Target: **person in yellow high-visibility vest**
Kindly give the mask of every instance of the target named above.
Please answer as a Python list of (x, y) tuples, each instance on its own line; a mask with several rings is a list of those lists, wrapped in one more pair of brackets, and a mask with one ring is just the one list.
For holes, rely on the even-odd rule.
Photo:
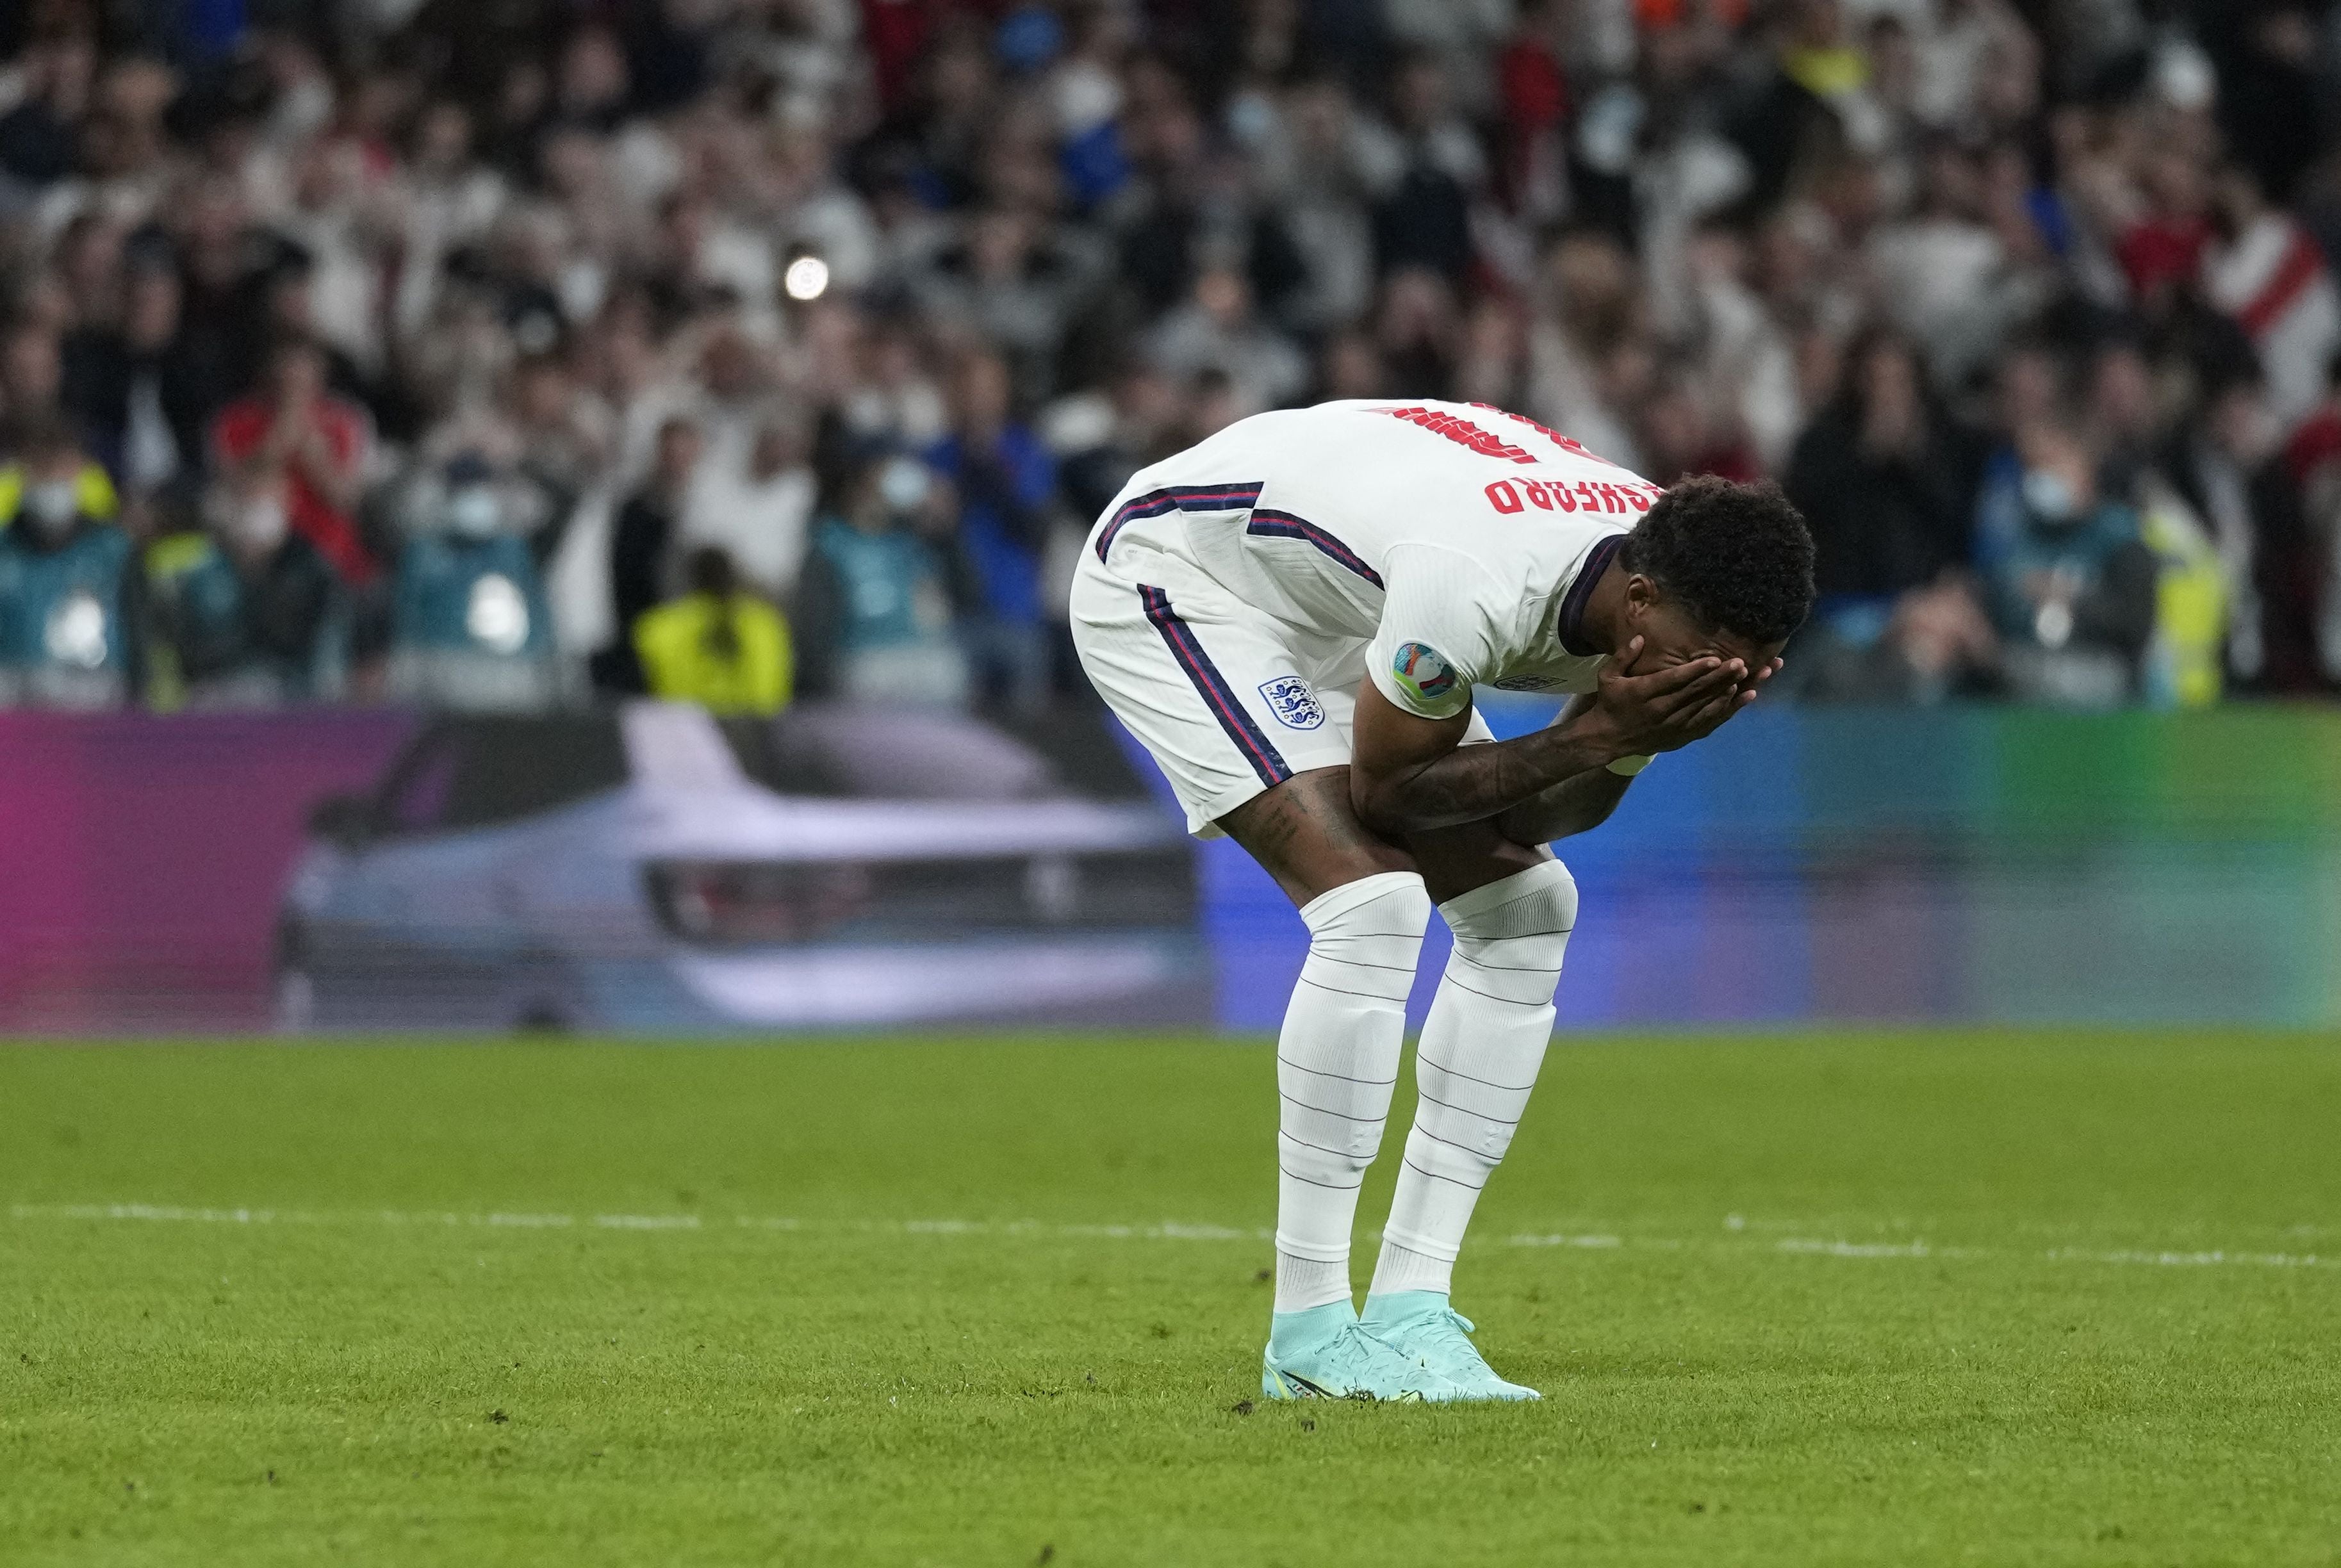
[(652, 694), (667, 700), (693, 702), (719, 715), (772, 715), (786, 706), (792, 693), (793, 653), (787, 622), (773, 606), (741, 588), (732, 558), (719, 548), (694, 550), (688, 561), (689, 592), (645, 612), (636, 621), (632, 634)]

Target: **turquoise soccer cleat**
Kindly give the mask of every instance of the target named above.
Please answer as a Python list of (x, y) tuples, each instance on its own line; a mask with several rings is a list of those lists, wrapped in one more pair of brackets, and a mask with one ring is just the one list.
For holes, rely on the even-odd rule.
[(1452, 1397), (1474, 1401), (1522, 1401), (1541, 1399), (1539, 1391), (1504, 1380), (1491, 1369), (1468, 1336), (1475, 1326), (1453, 1309), (1447, 1295), (1434, 1291), (1413, 1291), (1369, 1297), (1361, 1325), (1371, 1335), (1416, 1365), (1437, 1374), (1459, 1391)]
[(1270, 1399), (1342, 1398), (1372, 1401), (1437, 1403), (1465, 1397), (1462, 1391), (1444, 1377), (1403, 1356), (1363, 1328), (1347, 1301), (1274, 1316), (1270, 1344), (1263, 1355), (1262, 1394)]

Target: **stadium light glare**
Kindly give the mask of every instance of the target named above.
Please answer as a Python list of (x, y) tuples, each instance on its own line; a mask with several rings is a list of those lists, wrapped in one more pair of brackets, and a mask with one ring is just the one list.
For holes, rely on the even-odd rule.
[(825, 262), (817, 256), (803, 255), (792, 262), (785, 270), (782, 281), (784, 290), (791, 300), (805, 303), (818, 299), (825, 293), (830, 283), (831, 273)]

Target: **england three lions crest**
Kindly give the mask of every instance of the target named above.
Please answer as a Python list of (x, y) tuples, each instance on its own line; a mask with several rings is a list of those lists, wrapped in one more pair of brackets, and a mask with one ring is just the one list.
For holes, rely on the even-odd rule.
[(1324, 710), (1304, 680), (1290, 675), (1260, 684), (1259, 690), (1276, 719), (1287, 728), (1298, 730), (1313, 730), (1321, 727), (1325, 719)]

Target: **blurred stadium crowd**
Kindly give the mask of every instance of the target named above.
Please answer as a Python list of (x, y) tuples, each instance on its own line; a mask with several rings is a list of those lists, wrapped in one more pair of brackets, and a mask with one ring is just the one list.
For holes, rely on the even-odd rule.
[(805, 693), (1028, 711), (1083, 689), (1061, 626), (1061, 584), (1088, 523), (1134, 469), (1252, 411), (1325, 398), (1443, 396), (1515, 407), (1663, 482), (1697, 471), (1778, 476), (1816, 526), (1824, 599), (1786, 678), (1808, 700), (2005, 695), (2088, 706), (2332, 689), (2341, 674), (2341, 303), (2326, 258), (2341, 237), (2341, 18), (2301, 0), (15, 0), (0, 27), (0, 699), (17, 703), (193, 705), (384, 700), (522, 710), (646, 689), (756, 712)]

